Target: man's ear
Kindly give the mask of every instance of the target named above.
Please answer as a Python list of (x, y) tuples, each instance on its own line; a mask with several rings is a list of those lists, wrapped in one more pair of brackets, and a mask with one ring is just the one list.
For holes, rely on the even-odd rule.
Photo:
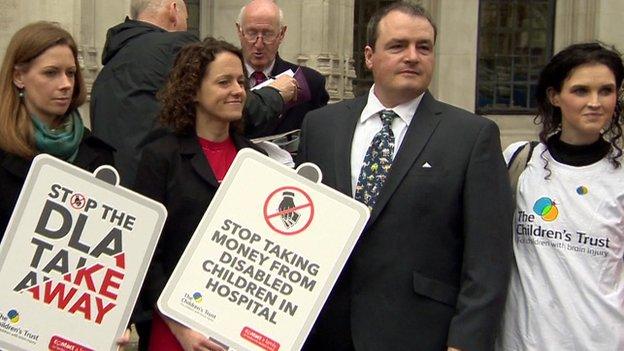
[(167, 16), (169, 21), (172, 25), (174, 28), (177, 24), (178, 20), (177, 12), (179, 11), (177, 1), (173, 0), (167, 7), (167, 12), (166, 10)]
[(285, 25), (283, 26), (282, 26), (278, 34), (278, 38), (277, 39), (280, 44), (282, 44), (281, 43), (285, 37), (286, 32), (287, 30), (287, 26)]
[(374, 50), (371, 46), (367, 45), (366, 44), (364, 54), (366, 67), (370, 70), (372, 70), (373, 62), (373, 58), (372, 58), (374, 51)]
[(559, 107), (560, 103), (559, 98), (559, 94), (553, 87), (549, 87), (546, 91), (547, 96), (550, 102), (553, 106)]
[(243, 40), (242, 28), (240, 24), (239, 23), (235, 23), (237, 30), (237, 34), (239, 38), (239, 40)]

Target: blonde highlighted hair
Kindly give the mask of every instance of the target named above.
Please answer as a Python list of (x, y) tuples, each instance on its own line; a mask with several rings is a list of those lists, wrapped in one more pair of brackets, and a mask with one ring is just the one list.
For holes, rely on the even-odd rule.
[(31, 62), (48, 49), (58, 45), (65, 45), (69, 47), (73, 54), (76, 67), (76, 74), (72, 99), (67, 112), (77, 109), (86, 99), (86, 89), (78, 61), (78, 52), (76, 44), (71, 35), (55, 23), (42, 21), (27, 25), (16, 32), (11, 39), (5, 54), (0, 71), (0, 148), (6, 152), (25, 158), (31, 158), (37, 154), (33, 138), (32, 123), (24, 102), (19, 96), (19, 91), (13, 82), (15, 71), (20, 70), (27, 71), (30, 67)]

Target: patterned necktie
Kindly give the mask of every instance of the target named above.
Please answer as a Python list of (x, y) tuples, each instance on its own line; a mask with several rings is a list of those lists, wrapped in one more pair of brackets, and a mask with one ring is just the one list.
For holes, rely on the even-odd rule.
[(377, 198), (390, 170), (394, 151), (395, 141), (394, 135), (391, 128), (392, 122), (398, 115), (391, 110), (384, 110), (380, 112), (380, 117), (383, 125), (381, 130), (375, 135), (365, 156), (361, 171), (357, 182), (355, 194), (355, 199), (367, 205), (371, 212), (376, 202)]
[(254, 86), (256, 86), (267, 80), (267, 78), (265, 74), (263, 72), (259, 71), (254, 71), (251, 76), (254, 80)]

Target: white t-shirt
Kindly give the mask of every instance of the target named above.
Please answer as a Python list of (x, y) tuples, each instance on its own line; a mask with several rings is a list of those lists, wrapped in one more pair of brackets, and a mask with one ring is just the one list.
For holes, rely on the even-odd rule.
[[(624, 165), (616, 170), (606, 158), (589, 166), (575, 167), (559, 163), (553, 159), (543, 144), (538, 144), (526, 168), (519, 178), (513, 227), (513, 247), (515, 256), (501, 332), (497, 344), (498, 350), (548, 351), (554, 350), (624, 351)], [(551, 172), (549, 180), (545, 179), (547, 174), (542, 157), (546, 158)], [(519, 145), (514, 143), (504, 153), (510, 156)]]

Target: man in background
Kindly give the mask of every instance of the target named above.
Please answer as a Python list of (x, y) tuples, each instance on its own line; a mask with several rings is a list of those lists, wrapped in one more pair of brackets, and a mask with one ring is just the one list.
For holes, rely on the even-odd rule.
[[(95, 135), (116, 148), (115, 165), (121, 176), (121, 184), (130, 188), (133, 184), (143, 145), (148, 141), (147, 136), (159, 126), (157, 118), (160, 107), (155, 95), (164, 85), (179, 50), (187, 44), (197, 42), (198, 38), (187, 31), (187, 8), (183, 0), (132, 0), (130, 7), (130, 18), (126, 18), (124, 22), (109, 29), (101, 61), (104, 66), (94, 82), (91, 97), (91, 125)], [(284, 103), (294, 98), (296, 91), (296, 80), (285, 76), (270, 87), (257, 90), (248, 95), (245, 107), (246, 121), (250, 129), (259, 128), (276, 120), (281, 113)]]
[(311, 99), (307, 101), (299, 101), (293, 106), (285, 110), (281, 117), (263, 128), (258, 128), (245, 132), (250, 137), (258, 137), (279, 134), (300, 129), (303, 118), (307, 112), (326, 105), (330, 97), (325, 88), (325, 78), (318, 72), (310, 68), (296, 65), (280, 58), (278, 51), (280, 45), (284, 39), (287, 27), (284, 23), (282, 10), (277, 6), (273, 0), (253, 0), (241, 9), (236, 26), (245, 61), (246, 70), (252, 87), (268, 79), (290, 69), (294, 72), (301, 69), (311, 93)]

